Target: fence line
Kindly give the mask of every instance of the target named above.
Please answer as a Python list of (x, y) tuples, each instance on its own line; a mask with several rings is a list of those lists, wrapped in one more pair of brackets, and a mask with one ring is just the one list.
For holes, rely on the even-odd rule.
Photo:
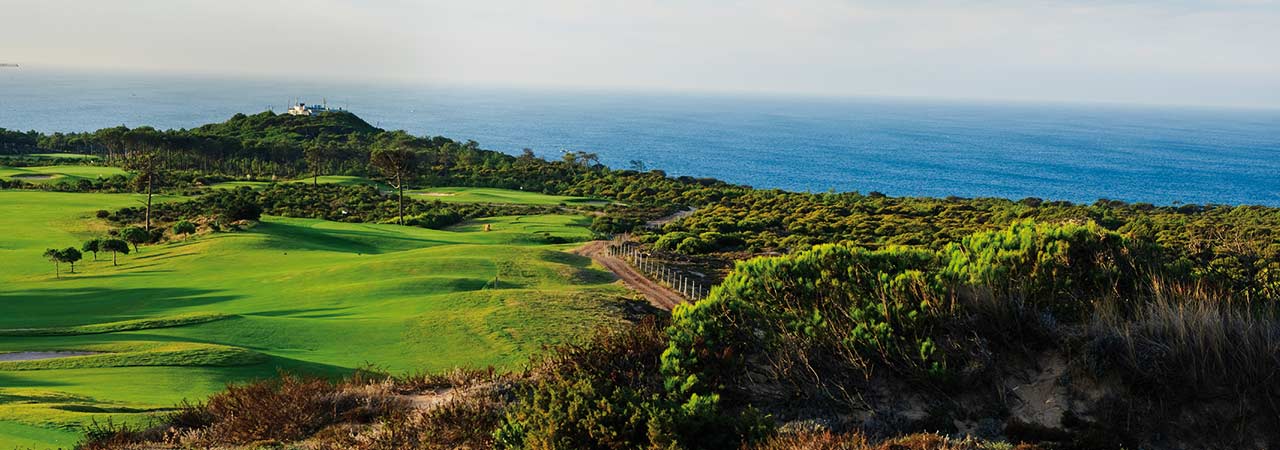
[(680, 270), (655, 261), (637, 245), (623, 242), (618, 244), (610, 244), (608, 248), (608, 254), (622, 259), (636, 268), (651, 279), (670, 288), (689, 300), (694, 301), (705, 298), (709, 291), (710, 287)]

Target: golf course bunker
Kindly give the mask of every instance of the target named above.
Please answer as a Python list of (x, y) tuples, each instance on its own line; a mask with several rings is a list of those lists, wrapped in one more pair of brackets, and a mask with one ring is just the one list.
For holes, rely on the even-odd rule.
[(420, 194), (424, 196), (435, 197), (448, 197), (455, 196), (457, 193), (434, 192), (426, 192)]
[(15, 174), (10, 176), (11, 178), (32, 179), (51, 179), (56, 176), (52, 174)]
[(19, 361), (25, 361), (49, 359), (92, 355), (102, 353), (100, 352), (74, 351), (30, 351), (24, 352), (0, 353), (0, 362)]

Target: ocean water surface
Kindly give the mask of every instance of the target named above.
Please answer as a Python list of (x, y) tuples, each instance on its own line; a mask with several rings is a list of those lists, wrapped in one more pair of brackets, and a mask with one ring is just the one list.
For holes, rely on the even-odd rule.
[(568, 149), (595, 152), (611, 167), (628, 167), (633, 159), (673, 175), (713, 177), (757, 187), (807, 191), (876, 191), (895, 196), (1030, 197), (1088, 202), (1103, 198), (1164, 204), (1203, 203), (1280, 205), (1280, 111), (1069, 104), (1033, 104), (850, 98), (830, 99), (664, 93), (583, 91), (301, 81), (284, 79), (248, 79), (21, 70), (0, 69), (0, 127), (19, 130), (83, 131), (118, 125), (186, 128), (225, 120), (237, 112), (283, 111), (294, 98), (345, 107), (378, 127), (479, 142), (485, 148), (516, 154), (526, 147), (552, 160)]

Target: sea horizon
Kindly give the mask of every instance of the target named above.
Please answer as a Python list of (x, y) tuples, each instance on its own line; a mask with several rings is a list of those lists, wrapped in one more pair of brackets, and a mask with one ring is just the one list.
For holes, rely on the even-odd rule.
[(563, 151), (595, 151), (608, 166), (627, 169), (635, 161), (675, 176), (711, 177), (749, 186), (804, 192), (879, 192), (893, 196), (1037, 198), (1088, 203), (1102, 198), (1165, 205), (1191, 203), (1280, 205), (1280, 111), (1264, 108), (897, 97), (817, 97), (800, 94), (652, 91), (292, 80), (266, 77), (212, 76), (86, 72), (24, 69), (0, 72), (0, 128), (49, 132), (84, 132), (117, 125), (178, 129), (225, 121), (236, 113), (283, 112), (293, 100), (344, 107), (377, 127), (479, 142), (481, 147), (516, 155), (526, 147), (552, 160)]

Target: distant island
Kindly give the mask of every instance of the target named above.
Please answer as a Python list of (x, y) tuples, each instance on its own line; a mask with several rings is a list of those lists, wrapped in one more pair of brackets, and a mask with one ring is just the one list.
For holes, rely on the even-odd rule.
[(80, 448), (244, 447), (266, 443), (331, 448), (822, 448), (993, 449), (1250, 447), (1280, 442), (1280, 393), (1272, 381), (1280, 370), (1280, 209), (1262, 206), (1158, 205), (1101, 199), (1087, 204), (1042, 199), (892, 197), (876, 192), (805, 193), (753, 188), (709, 178), (672, 177), (639, 161), (625, 169), (607, 167), (590, 151), (512, 155), (483, 149), (480, 143), (379, 129), (348, 111), (297, 104), (298, 113), (237, 114), (226, 121), (183, 130), (116, 127), (81, 133), (0, 132), (0, 229), (17, 231), (0, 253), (0, 380), (0, 444), (47, 445), (84, 433)]

